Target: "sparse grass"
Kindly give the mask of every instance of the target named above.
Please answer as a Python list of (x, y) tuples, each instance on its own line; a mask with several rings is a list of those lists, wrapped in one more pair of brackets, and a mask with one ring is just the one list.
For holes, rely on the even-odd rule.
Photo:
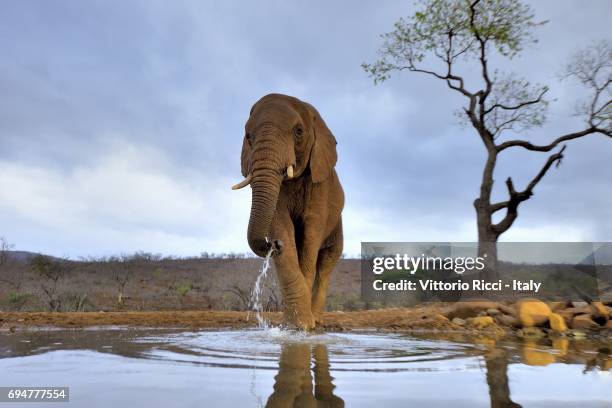
[(349, 311), (364, 310), (366, 307), (366, 303), (361, 298), (359, 293), (353, 293), (349, 294), (342, 295), (338, 294), (333, 294), (328, 296), (327, 301), (327, 310), (332, 311)]
[(90, 311), (95, 310), (92, 303), (89, 300), (87, 294), (80, 294), (72, 292), (67, 292), (59, 296), (59, 307), (57, 311), (70, 312), (77, 312)]
[(32, 299), (33, 295), (29, 293), (10, 291), (6, 297), (6, 303), (10, 310), (19, 311), (23, 309)]
[(179, 296), (179, 300), (181, 305), (181, 308), (184, 304), (184, 300), (187, 294), (191, 291), (193, 286), (191, 282), (187, 281), (184, 281), (179, 283), (175, 290), (178, 296)]
[[(11, 263), (10, 269), (4, 271), (9, 278), (18, 276), (22, 284), (18, 289), (0, 281), (0, 310), (44, 311), (48, 310), (119, 311), (139, 310), (143, 311), (184, 309), (195, 310), (247, 310), (251, 291), (261, 266), (262, 259), (236, 256), (230, 254), (220, 258), (216, 257), (183, 259), (163, 258), (151, 255), (137, 257), (135, 263), (128, 263), (133, 269), (126, 285), (122, 304), (117, 304), (118, 288), (113, 269), (118, 258), (94, 259), (68, 262), (60, 266), (55, 263), (61, 261), (53, 258), (39, 260), (38, 271), (28, 262)], [(358, 299), (360, 291), (360, 275), (359, 260), (348, 259), (340, 262), (341, 269), (331, 275), (329, 310), (347, 310), (362, 306), (351, 300), (345, 305), (347, 297)], [(263, 286), (261, 298), (264, 311), (276, 311), (282, 307), (282, 298), (275, 277), (275, 271), (271, 270)], [(8, 299), (11, 292), (21, 295), (12, 295), (15, 300), (11, 303)], [(53, 271), (49, 279), (41, 272)], [(57, 285), (53, 281), (57, 276)], [(83, 301), (78, 303), (85, 294)]]

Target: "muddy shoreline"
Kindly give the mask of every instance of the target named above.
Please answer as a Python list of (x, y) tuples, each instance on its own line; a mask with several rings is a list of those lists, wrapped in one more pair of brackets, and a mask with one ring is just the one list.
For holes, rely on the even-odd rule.
[[(236, 328), (255, 327), (257, 323), (254, 313), (243, 311), (208, 311), (159, 311), (93, 312), (0, 312), (0, 330), (23, 328), (42, 328), (46, 327), (75, 328), (82, 328), (98, 326), (168, 327), (205, 328)], [(444, 322), (439, 321), (435, 316), (440, 313), (439, 307), (408, 309), (386, 309), (366, 311), (342, 312), (328, 312), (323, 315), (322, 328), (339, 330), (348, 329), (385, 328), (412, 328), (416, 326), (421, 327), (433, 323), (437, 326)], [(282, 321), (282, 312), (269, 313), (265, 312), (264, 316), (272, 325), (279, 325)]]
[[(511, 333), (531, 335), (526, 328), (523, 334), (518, 327), (502, 324), (501, 319), (481, 318), (466, 318), (467, 315), (476, 316), (483, 314), (482, 310), (490, 306), (490, 301), (470, 304), (430, 304), (409, 308), (393, 308), (348, 312), (336, 311), (323, 313), (320, 330), (331, 331), (366, 330), (403, 331), (415, 330), (485, 334), (498, 336)], [(80, 328), (113, 326), (200, 329), (212, 328), (237, 329), (257, 326), (257, 319), (253, 312), (239, 311), (223, 311), (207, 310), (205, 311), (152, 311), (96, 312), (0, 312), (0, 331), (32, 330), (51, 328)], [(267, 312), (262, 314), (270, 324), (279, 326), (282, 322), (282, 312)], [(597, 330), (584, 330), (579, 335), (611, 336), (612, 331), (605, 328)], [(537, 335), (554, 335), (562, 334), (543, 327), (537, 329)], [(463, 316), (469, 323), (457, 324), (457, 316)], [(512, 312), (512, 307), (497, 304), (503, 311)], [(478, 319), (490, 319), (490, 324), (480, 325)], [(564, 334), (573, 335), (576, 330), (567, 330)]]

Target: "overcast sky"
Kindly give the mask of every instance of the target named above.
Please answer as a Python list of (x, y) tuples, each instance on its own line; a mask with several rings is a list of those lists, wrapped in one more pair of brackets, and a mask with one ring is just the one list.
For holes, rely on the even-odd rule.
[[(73, 257), (142, 251), (179, 255), (196, 255), (202, 252), (247, 252), (246, 229), (250, 206), (250, 188), (232, 192), (229, 187), (241, 179), (239, 160), (244, 124), (252, 104), (270, 91), (293, 95), (316, 105), (338, 140), (339, 159), (337, 169), (347, 197), (344, 213), (345, 253), (358, 254), (360, 241), (473, 241), (477, 237), (472, 203), (477, 194), (485, 151), (472, 129), (459, 127), (453, 113), (464, 101), (436, 80), (405, 72), (376, 87), (359, 66), (375, 59), (381, 33), (390, 31), (395, 20), (413, 12), (411, 1), (253, 1), (21, 1), (5, 2), (0, 17), (0, 233), (19, 249)], [(596, 134), (569, 145), (563, 166), (550, 172), (537, 188), (535, 196), (520, 207), (520, 217), (503, 239), (510, 241), (612, 241), (612, 140)], [(577, 49), (599, 39), (611, 39), (612, 1), (538, 1), (533, 4), (538, 19), (551, 21), (536, 32), (541, 41), (514, 60), (497, 62), (498, 69), (521, 74), (551, 86), (552, 103), (547, 125), (526, 135), (532, 140), (543, 144), (561, 133), (580, 129), (584, 124), (572, 114), (581, 91), (573, 83), (560, 83), (557, 78), (561, 64)], [(496, 197), (503, 198), (505, 178), (510, 174), (521, 189), (547, 158), (542, 154), (517, 151), (502, 157), (496, 176)]]

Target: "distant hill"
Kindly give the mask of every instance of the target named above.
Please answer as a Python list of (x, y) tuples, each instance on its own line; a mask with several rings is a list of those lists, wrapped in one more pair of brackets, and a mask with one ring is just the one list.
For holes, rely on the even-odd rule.
[(612, 243), (605, 243), (597, 249), (579, 263), (585, 265), (612, 265)]
[[(33, 257), (40, 255), (44, 255), (42, 254), (33, 252), (25, 251), (8, 251), (8, 259), (11, 260), (21, 262), (29, 262)], [(49, 258), (53, 258), (55, 257), (51, 257)]]

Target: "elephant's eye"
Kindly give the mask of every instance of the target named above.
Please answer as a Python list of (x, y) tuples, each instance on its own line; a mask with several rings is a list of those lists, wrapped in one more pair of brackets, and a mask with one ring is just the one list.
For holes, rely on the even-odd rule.
[(298, 126), (296, 126), (294, 130), (294, 133), (298, 138), (302, 136), (303, 135), (303, 131), (302, 127)]
[(249, 133), (247, 133), (245, 134), (245, 138), (249, 143), (251, 140), (251, 138)]

